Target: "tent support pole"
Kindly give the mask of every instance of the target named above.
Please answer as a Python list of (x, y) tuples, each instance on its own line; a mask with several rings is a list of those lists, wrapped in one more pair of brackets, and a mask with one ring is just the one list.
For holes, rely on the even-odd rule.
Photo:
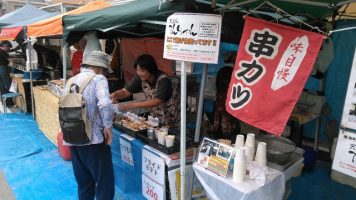
[[(206, 82), (207, 74), (208, 64), (204, 64), (203, 67), (202, 75), (201, 80), (199, 95), (199, 99), (197, 115), (197, 119), (195, 133), (194, 142), (197, 143), (199, 142), (201, 129), (201, 125), (203, 113), (204, 95), (204, 90)], [(192, 199), (192, 197), (194, 172), (190, 178), (190, 189), (189, 193), (190, 195), (190, 199)], [(194, 148), (193, 160), (195, 160), (195, 159), (197, 155), (197, 148)]]
[(186, 98), (187, 94), (186, 87), (187, 82), (186, 69), (186, 62), (184, 61), (180, 61), (182, 62), (181, 67), (181, 115), (180, 136), (181, 140), (180, 145), (180, 174), (181, 182), (180, 186), (181, 192), (180, 194), (181, 198), (179, 199), (185, 199), (185, 175), (186, 155)]
[(196, 125), (194, 142), (198, 143), (199, 142), (201, 125), (202, 119), (203, 110), (204, 96), (204, 91), (206, 80), (207, 75), (207, 71), (208, 65), (204, 63), (203, 68), (201, 82), (200, 86), (199, 99), (197, 115), (197, 120)]
[(31, 38), (28, 38), (27, 48), (28, 48), (29, 55), (28, 59), (30, 75), (30, 83), (31, 99), (31, 106), (32, 116), (34, 120), (35, 118), (35, 113), (34, 100), (33, 89), (33, 85), (32, 68), (32, 60), (31, 53), (32, 49)]
[(66, 85), (66, 81), (67, 67), (67, 42), (66, 44), (63, 38), (62, 41), (62, 55), (64, 56), (62, 56), (63, 76), (63, 87), (64, 89)]

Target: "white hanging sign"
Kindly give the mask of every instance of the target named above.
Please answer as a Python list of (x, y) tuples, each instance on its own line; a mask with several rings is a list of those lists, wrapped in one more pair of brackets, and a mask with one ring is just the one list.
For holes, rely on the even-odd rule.
[(355, 51), (353, 61), (353, 63), (350, 75), (348, 87), (345, 100), (342, 118), (341, 126), (344, 127), (351, 129), (356, 130), (356, 49)]
[(125, 140), (125, 139), (120, 137), (120, 145), (121, 155), (122, 161), (132, 166), (134, 166), (134, 163), (132, 153), (131, 145), (129, 141)]
[(352, 133), (347, 131), (340, 130), (337, 145), (333, 163), (332, 168), (335, 170), (348, 175), (352, 177), (356, 178), (356, 133)]
[(165, 198), (165, 194), (163, 186), (156, 183), (149, 178), (145, 175), (143, 173), (142, 178), (142, 193), (145, 198), (149, 200), (164, 200)]
[(158, 183), (159, 184), (164, 186), (165, 184), (165, 164), (163, 159), (157, 155), (145, 149), (142, 149), (142, 173), (146, 175), (151, 179)]
[(168, 17), (166, 25), (165, 35), (164, 52), (163, 57), (167, 59), (202, 63), (218, 63), (219, 48), (220, 42), (220, 37), (222, 22), (222, 15), (189, 13), (176, 13)]

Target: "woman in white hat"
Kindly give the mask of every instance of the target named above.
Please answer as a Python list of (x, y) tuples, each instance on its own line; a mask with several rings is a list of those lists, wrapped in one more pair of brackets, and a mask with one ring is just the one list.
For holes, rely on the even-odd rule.
[(114, 175), (112, 161), (111, 148), (109, 145), (112, 141), (112, 124), (114, 112), (111, 102), (107, 79), (104, 75), (108, 69), (109, 65), (108, 55), (101, 51), (92, 51), (87, 58), (81, 65), (82, 69), (79, 74), (71, 78), (68, 82), (72, 82), (71, 89), (76, 89), (79, 87), (72, 87), (74, 84), (80, 87), (88, 77), (95, 75), (84, 89), (82, 94), (84, 99), (88, 119), (92, 124), (92, 134), (87, 144), (82, 145), (66, 144), (70, 146), (73, 170), (78, 186), (78, 195), (79, 199), (92, 199), (111, 200), (114, 198), (115, 191), (114, 180)]

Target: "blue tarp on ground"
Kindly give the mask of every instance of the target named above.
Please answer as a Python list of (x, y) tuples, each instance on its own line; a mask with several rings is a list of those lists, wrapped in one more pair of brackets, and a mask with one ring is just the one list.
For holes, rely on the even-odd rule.
[[(50, 142), (42, 132), (38, 128), (37, 124), (30, 115), (25, 115), (21, 113), (13, 114), (0, 114), (0, 169), (4, 174), (6, 179), (16, 198), (20, 200), (32, 200), (44, 199), (48, 200), (65, 199), (77, 199), (77, 187), (70, 161), (64, 161), (59, 155), (56, 146)], [(124, 199), (143, 200), (141, 182), (141, 152), (143, 144), (139, 139), (131, 141), (132, 152), (135, 163), (133, 167), (127, 165), (121, 161), (120, 142), (121, 132), (114, 128), (112, 150), (116, 190), (115, 199)]]

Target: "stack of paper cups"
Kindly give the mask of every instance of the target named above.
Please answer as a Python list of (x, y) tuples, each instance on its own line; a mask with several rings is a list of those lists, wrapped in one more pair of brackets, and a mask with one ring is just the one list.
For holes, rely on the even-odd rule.
[(253, 147), (249, 145), (245, 145), (244, 147), (245, 151), (245, 155), (246, 155), (247, 162), (249, 162), (253, 161), (254, 156)]
[(245, 146), (251, 146), (252, 148), (252, 155), (255, 155), (256, 146), (255, 143), (255, 134), (251, 133), (248, 133), (247, 136), (245, 144)]
[(237, 183), (241, 183), (244, 181), (246, 173), (246, 165), (245, 150), (241, 147), (240, 146), (237, 150), (234, 162), (233, 177), (233, 181)]
[(267, 154), (266, 149), (267, 146), (266, 143), (262, 142), (259, 142), (257, 148), (256, 155), (255, 159), (260, 166), (266, 166), (267, 161), (266, 154)]
[(235, 147), (235, 152), (237, 152), (237, 149), (240, 147), (244, 147), (244, 135), (239, 134), (239, 135), (236, 136)]

